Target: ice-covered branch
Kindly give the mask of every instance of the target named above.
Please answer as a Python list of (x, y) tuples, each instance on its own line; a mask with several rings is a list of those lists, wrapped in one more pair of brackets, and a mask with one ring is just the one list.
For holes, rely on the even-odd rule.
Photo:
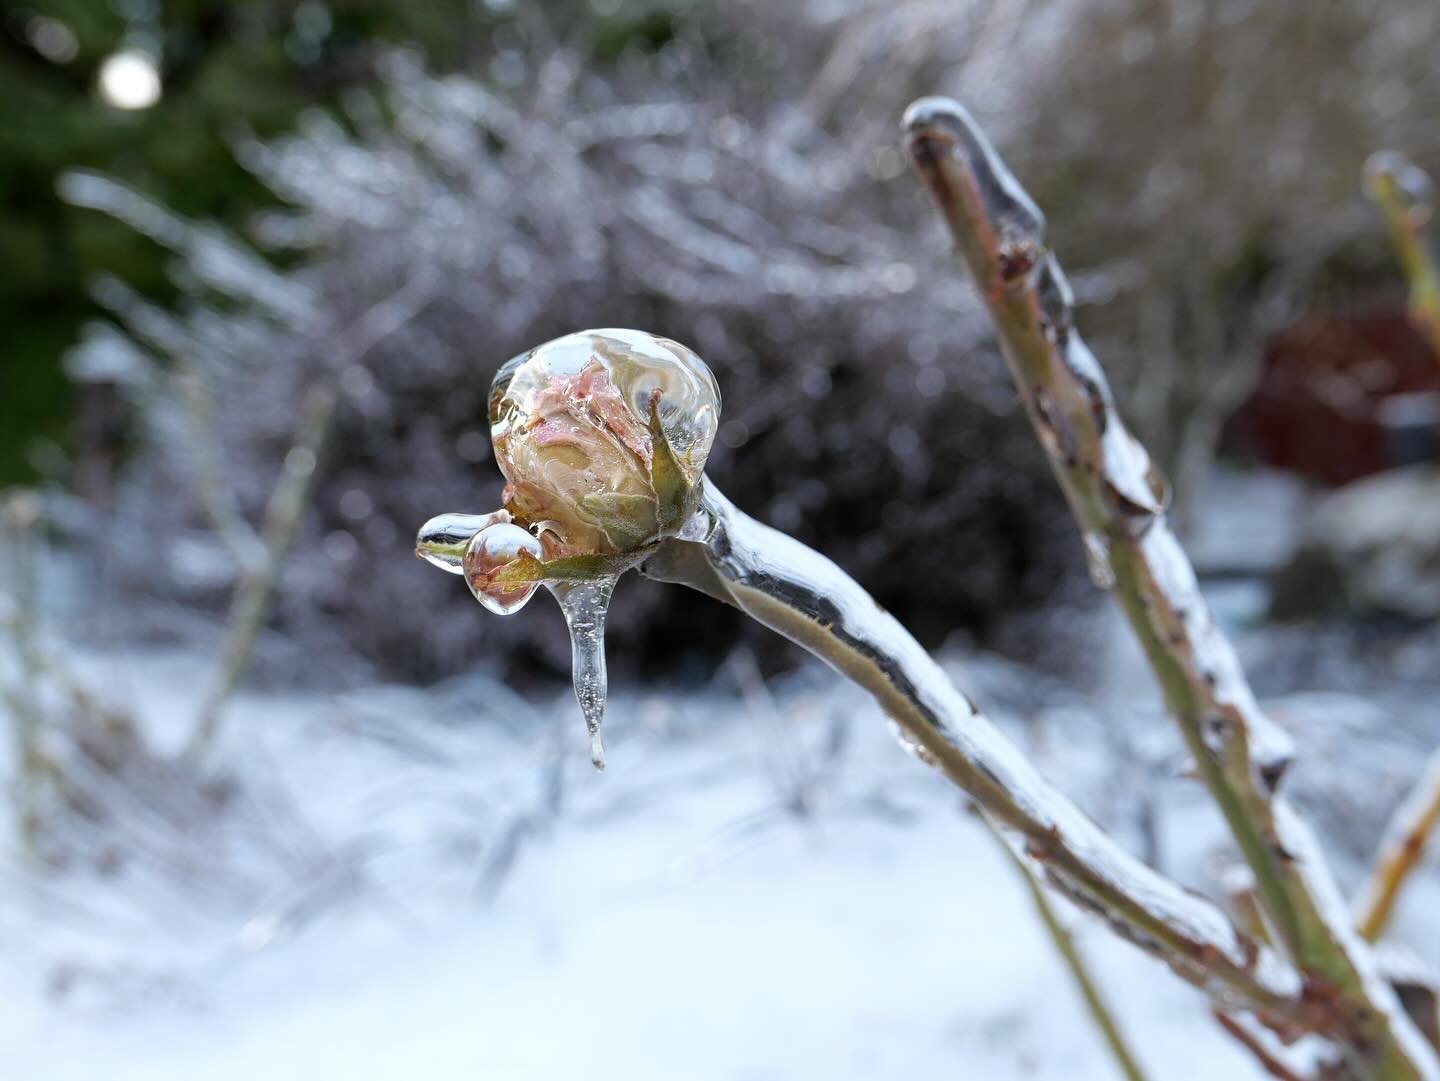
[(1356, 902), (1356, 922), (1361, 934), (1373, 942), (1383, 933), (1407, 877), (1420, 861), (1428, 838), (1440, 821), (1440, 749), (1430, 758), (1426, 771), (1412, 792), (1396, 811), (1387, 829), (1374, 867)]
[(1382, 151), (1371, 155), (1364, 168), (1365, 189), (1384, 215), (1409, 288), (1408, 314), (1414, 326), (1426, 338), (1435, 354), (1440, 358), (1440, 268), (1427, 231), (1434, 214), (1435, 190), (1431, 177), (1403, 155), (1393, 151)]
[(822, 555), (739, 512), (702, 474), (719, 419), (720, 393), (705, 362), (678, 342), (632, 330), (604, 329), (566, 335), (517, 356), (498, 372), (490, 396), (491, 441), (506, 482), (503, 508), (487, 514), (449, 513), (431, 518), (418, 532), (416, 554), (443, 570), (462, 575), (477, 600), (497, 615), (515, 612), (544, 584), (562, 605), (571, 632), (576, 694), (591, 736), (594, 764), (604, 764), (599, 738), (606, 693), (603, 642), (606, 609), (616, 578), (633, 566), (654, 579), (686, 585), (730, 604), (812, 652), (873, 695), (908, 748), (967, 792), (997, 825), (1016, 834), (1029, 857), (1057, 887), (1229, 1008), (1251, 1009), (1271, 1024), (1306, 1031), (1322, 1026), (1293, 971), (1264, 946), (1237, 932), (1217, 906), (1173, 883), (1128, 853), (1046, 782), (952, 683), (918, 643), (853, 580)]
[(1289, 759), (1288, 741), (1259, 709), (1229, 643), (1217, 628), (1198, 587), (1192, 567), (1166, 521), (1167, 487), (1144, 450), (1123, 425), (1100, 365), (1074, 327), (1071, 290), (1056, 259), (1046, 249), (1044, 217), (961, 106), (945, 98), (916, 101), (905, 117), (907, 147), (913, 164), (940, 209), (981, 294), (1024, 404), (1085, 538), (1097, 580), (1113, 588), (1161, 686), (1190, 752), (1251, 870), (1274, 940), (1305, 974), (1306, 999), (1329, 1018), (1321, 1027), (1339, 1038), (1356, 1073), (1375, 1078), (1435, 1078), (1440, 1066), (1376, 972), (1373, 958), (1349, 926), (1348, 917), (1308, 830), (1276, 791)]
[(263, 559), (264, 546), (259, 535), (244, 517), (226, 468), (217, 429), (213, 397), (202, 373), (189, 357), (183, 357), (189, 370), (179, 370), (174, 378), (189, 421), (197, 474), (197, 489), (204, 509), (216, 533), (229, 551), (243, 574), (256, 569)]
[(1267, 949), (1237, 932), (1216, 905), (1180, 887), (1128, 853), (1048, 783), (951, 681), (907, 631), (834, 563), (786, 535), (748, 518), (707, 482), (701, 511), (682, 537), (665, 541), (639, 568), (650, 578), (687, 585), (728, 603), (815, 654), (875, 697), (915, 753), (967, 792), (996, 823), (1023, 836), (1025, 850), (1056, 886), (1085, 910), (1101, 915), (1115, 930), (1230, 1007), (1249, 1007), (1275, 1023), (1311, 1028), (1320, 1022), (1300, 996), (1290, 971)]

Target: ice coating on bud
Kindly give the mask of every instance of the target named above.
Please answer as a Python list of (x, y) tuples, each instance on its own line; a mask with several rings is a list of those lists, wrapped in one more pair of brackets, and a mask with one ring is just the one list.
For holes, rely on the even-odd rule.
[(501, 510), (482, 515), (458, 513), (448, 513), (435, 516), (424, 523), (417, 534), (415, 551), (417, 556), (434, 566), (453, 574), (464, 574), (463, 563), (466, 549), (471, 539), (483, 529), (493, 524), (511, 522), (508, 511)]
[(592, 762), (603, 769), (605, 759), (601, 731), (608, 692), (603, 637), (609, 601), (618, 576), (650, 553), (657, 542), (695, 530), (704, 468), (718, 425), (721, 398), (711, 371), (693, 351), (669, 339), (629, 329), (588, 330), (553, 340), (511, 360), (496, 375), (489, 402), (492, 445), (505, 480), (504, 509), (487, 515), (444, 514), (427, 521), (417, 535), (416, 554), (444, 571), (463, 574), (472, 593), (488, 610), (504, 616), (520, 609), (543, 582), (564, 612), (571, 638), (573, 686), (589, 733)]
[(524, 529), (508, 522), (497, 522), (480, 530), (471, 537), (464, 551), (463, 572), (472, 593), (488, 610), (500, 615), (512, 614), (524, 606), (537, 589), (538, 582), (528, 582), (517, 585), (501, 585), (494, 580), (497, 572), (511, 565), (525, 552), (539, 560), (542, 555), (541, 542)]
[(569, 553), (629, 553), (679, 529), (692, 510), (698, 483), (718, 425), (721, 398), (712, 373), (694, 352), (672, 340), (633, 330), (606, 329), (577, 332), (544, 344), (511, 360), (497, 374), (490, 397), (491, 435), (497, 461), (506, 478), (505, 505), (520, 523), (546, 522)]

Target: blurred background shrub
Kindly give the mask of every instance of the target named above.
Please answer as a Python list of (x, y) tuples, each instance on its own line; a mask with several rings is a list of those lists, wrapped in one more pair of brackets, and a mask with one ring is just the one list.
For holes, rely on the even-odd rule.
[[(306, 649), (261, 651), (262, 670), (294, 674), (348, 657), (409, 678), (431, 678), (486, 661), (509, 675), (564, 668), (554, 613), (535, 607), (505, 624), (471, 617), (469, 598), (407, 556), (415, 526), (434, 512), (495, 507), (500, 481), (489, 455), (484, 406), (492, 372), (514, 352), (582, 326), (635, 325), (694, 346), (715, 367), (727, 400), (711, 474), (745, 508), (834, 556), (931, 646), (956, 630), (1011, 648), (1054, 639), (1080, 589), (1078, 547), (964, 283), (899, 156), (895, 122), (910, 97), (938, 90), (967, 100), (1051, 215), (1051, 235), (1074, 273), (1086, 330), (1119, 379), (1126, 412), (1177, 480), (1186, 525), (1230, 424), (1228, 449), (1275, 458), (1240, 408), (1282, 370), (1266, 347), (1304, 313), (1400, 312), (1404, 289), (1357, 177), (1370, 150), (1399, 145), (1434, 169), (1440, 80), (1431, 63), (1440, 14), (1427, 0), (1186, 5), (1148, 0), (988, 3), (484, 3), (83, 3), (10, 9), (0, 38), (3, 309), (8, 332), (0, 480), (47, 480), (80, 492), (61, 525), (98, 571), (91, 586), (132, 613), (121, 633), (190, 634), (194, 611), (218, 611), (239, 573), (215, 510), (257, 521), (282, 469), (316, 469), (313, 498), (282, 576), (273, 622)], [(616, 666), (687, 674), (742, 630), (721, 614), (674, 634), (684, 599), (639, 584), (620, 593), (612, 633)], [(307, 392), (333, 385), (340, 404), (317, 463), (290, 454)], [(1339, 375), (1379, 401), (1397, 365)], [(1258, 429), (1294, 421), (1304, 386), (1272, 401)]]

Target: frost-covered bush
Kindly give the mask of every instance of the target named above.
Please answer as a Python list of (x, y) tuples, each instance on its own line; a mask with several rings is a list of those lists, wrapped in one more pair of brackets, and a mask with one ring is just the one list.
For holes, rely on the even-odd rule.
[[(903, 177), (892, 124), (912, 80), (856, 49), (876, 41), (921, 41), (941, 23), (921, 5), (863, 9), (841, 21), (762, 14), (736, 3), (685, 28), (659, 50), (602, 62), (524, 18), (496, 34), (488, 64), (477, 74), (432, 75), (413, 54), (390, 55), (373, 94), (353, 95), (342, 115), (312, 114), (291, 138), (239, 147), (244, 162), (292, 208), (258, 220), (254, 236), (297, 268), (274, 275), (210, 232), (200, 244), (178, 223), (140, 225), (182, 251), (176, 278), (193, 286), (177, 321), (105, 287), (134, 335), (165, 356), (148, 381), (151, 448), (132, 462), (110, 533), (129, 588), (152, 592), (168, 566), (182, 570), (163, 590), (192, 598), (214, 595), (228, 565), (199, 512), (196, 441), (168, 372), (182, 361), (210, 384), (213, 427), (243, 515), (256, 519), (286, 451), (307, 386), (336, 377), (343, 397), (275, 607), (286, 628), (332, 655), (342, 639), (364, 656), (417, 675), (457, 670), (492, 650), (453, 594), (397, 557), (434, 506), (495, 503), (484, 401), (495, 368), (524, 346), (582, 325), (647, 326), (694, 344), (715, 366), (730, 394), (710, 471), (773, 522), (834, 552), (933, 643), (954, 628), (989, 629), (1006, 610), (1051, 596), (1069, 558), (1047, 539), (1061, 512), (1038, 456), (1010, 422), (1015, 402), (993, 364), (956, 362), (968, 350), (987, 352), (972, 303), (943, 271), (943, 245), (913, 240), (918, 198)], [(620, 626), (644, 647), (624, 652), (668, 665), (678, 645), (667, 597), (640, 590)], [(353, 327), (399, 290), (415, 309), (342, 372), (325, 375), (353, 351)], [(737, 627), (724, 619), (684, 637), (686, 648), (727, 642)], [(549, 635), (521, 634), (493, 644), (496, 657), (529, 643), (552, 657)], [(963, 11), (943, 20), (952, 35), (971, 25)], [(133, 219), (161, 213), (113, 206)], [(873, 85), (849, 83), (874, 68)]]
[[(1197, 492), (1227, 410), (1245, 391), (1262, 336), (1346, 274), (1336, 252), (1394, 273), (1355, 178), (1362, 156), (1381, 144), (1423, 153), (1422, 120), (1440, 99), (1428, 52), (1437, 16), (1426, 0), (1394, 0), (1383, 19), (1363, 0), (1318, 4), (1231, 4), (1180, 10), (1129, 0), (1038, 5), (922, 2), (773, 5), (731, 0), (704, 9), (663, 5), (651, 46), (599, 51), (590, 24), (534, 4), (476, 38), (472, 70), (440, 76), (408, 52), (389, 56), (372, 92), (352, 94), (339, 115), (313, 115), (288, 140), (239, 143), (242, 160), (293, 208), (259, 220), (253, 238), (293, 267), (261, 290), (232, 282), (240, 304), (197, 286), (163, 354), (188, 353), (213, 383), (214, 421), (244, 513), (256, 517), (283, 458), (305, 389), (335, 359), (344, 330), (408, 282), (427, 299), (352, 368), (277, 608), (285, 627), (335, 657), (343, 646), (417, 676), (456, 670), (483, 653), (536, 649), (561, 664), (533, 627), (499, 642), (456, 614), (456, 597), (394, 558), (432, 507), (493, 504), (483, 396), (496, 367), (522, 348), (583, 326), (637, 326), (678, 337), (708, 358), (728, 393), (710, 473), (762, 517), (834, 554), (931, 645), (954, 629), (987, 632), (1035, 600), (1054, 601), (1073, 562), (1051, 539), (1059, 510), (1037, 453), (1014, 433), (1014, 393), (998, 379), (971, 300), (943, 270), (944, 247), (917, 227), (921, 210), (893, 143), (893, 118), (917, 91), (958, 93), (1007, 144), (1065, 236), (1085, 329), (1113, 361), (1132, 416), (1186, 497)], [(151, 453), (134, 459), (107, 530), (129, 589), (217, 601), (231, 563), (206, 534), (193, 493), (194, 443), (158, 385), (146, 409), (160, 430)], [(653, 632), (675, 614), (661, 593), (638, 589), (622, 600), (633, 655), (673, 670), (675, 636)], [(739, 627), (725, 618), (685, 636), (687, 647), (727, 642)], [(191, 264), (176, 276), (191, 285), (215, 271)], [(476, 468), (470, 476), (445, 467), (456, 454)]]

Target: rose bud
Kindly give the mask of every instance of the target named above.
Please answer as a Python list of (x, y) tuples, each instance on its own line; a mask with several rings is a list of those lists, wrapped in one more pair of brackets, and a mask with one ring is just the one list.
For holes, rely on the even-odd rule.
[(558, 554), (627, 554), (678, 530), (695, 508), (699, 482), (718, 422), (720, 399), (712, 373), (695, 353), (673, 341), (633, 330), (589, 330), (553, 340), (513, 359), (497, 373), (490, 400), (492, 445), (506, 481), (504, 504), (516, 522), (555, 534)]

